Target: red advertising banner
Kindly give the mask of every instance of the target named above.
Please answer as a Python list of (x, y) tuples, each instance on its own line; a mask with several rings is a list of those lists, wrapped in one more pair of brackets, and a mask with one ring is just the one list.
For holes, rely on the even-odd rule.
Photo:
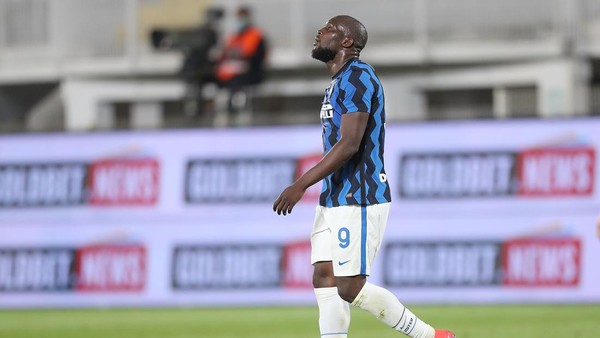
[(592, 194), (595, 182), (595, 149), (588, 147), (578, 148), (556, 148), (528, 150), (518, 154), (518, 165), (519, 195), (532, 197), (555, 196), (584, 196)]
[(160, 167), (158, 161), (154, 159), (110, 159), (95, 162), (90, 165), (89, 174), (90, 203), (94, 205), (106, 206), (149, 205), (156, 204), (159, 198), (160, 188)]
[(140, 245), (95, 245), (81, 248), (77, 250), (75, 266), (76, 274), (77, 278), (76, 289), (80, 291), (87, 292), (126, 291), (140, 291), (144, 289), (146, 282), (146, 273), (147, 259), (145, 247)]
[(581, 272), (582, 252), (582, 244), (578, 238), (558, 238), (556, 239), (521, 239), (505, 242), (503, 250), (503, 269), (505, 273), (503, 283), (508, 286), (553, 287), (574, 287), (579, 285)]

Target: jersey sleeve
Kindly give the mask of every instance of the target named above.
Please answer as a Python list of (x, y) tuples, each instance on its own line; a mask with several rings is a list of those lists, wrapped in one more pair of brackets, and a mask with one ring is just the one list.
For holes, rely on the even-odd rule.
[(340, 83), (341, 89), (340, 91), (342, 95), (338, 95), (338, 103), (341, 108), (341, 114), (360, 112), (371, 113), (371, 103), (374, 91), (371, 74), (363, 69), (357, 68), (353, 68), (348, 77), (344, 78)]

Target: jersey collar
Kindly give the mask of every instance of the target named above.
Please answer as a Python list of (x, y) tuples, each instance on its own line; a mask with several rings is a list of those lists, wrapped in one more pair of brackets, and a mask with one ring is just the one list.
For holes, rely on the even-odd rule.
[(337, 71), (332, 77), (332, 79), (334, 79), (344, 72), (352, 63), (359, 60), (358, 58), (354, 57), (350, 59), (342, 66), (342, 68)]

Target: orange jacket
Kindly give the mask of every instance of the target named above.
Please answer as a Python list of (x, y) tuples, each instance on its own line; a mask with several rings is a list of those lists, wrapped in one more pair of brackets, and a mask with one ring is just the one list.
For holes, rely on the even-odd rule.
[(249, 63), (248, 61), (254, 56), (263, 38), (262, 32), (257, 28), (250, 26), (250, 27), (241, 32), (230, 37), (225, 44), (221, 59), (217, 68), (217, 78), (221, 81), (226, 81), (237, 75), (242, 74), (248, 71)]

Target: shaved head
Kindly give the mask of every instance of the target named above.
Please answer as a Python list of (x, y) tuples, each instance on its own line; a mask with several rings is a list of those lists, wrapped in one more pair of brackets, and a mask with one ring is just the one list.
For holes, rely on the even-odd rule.
[(367, 30), (363, 24), (359, 21), (353, 17), (346, 15), (340, 15), (331, 19), (334, 21), (339, 25), (340, 29), (344, 32), (345, 36), (352, 39), (358, 52), (360, 52), (365, 46), (367, 42), (368, 38)]
[(322, 28), (318, 30), (313, 44), (312, 57), (325, 63), (339, 59), (337, 62), (344, 62), (351, 58), (359, 58), (362, 50), (366, 45), (368, 37), (366, 29), (363, 24), (353, 17), (346, 15), (338, 15), (328, 20)]

